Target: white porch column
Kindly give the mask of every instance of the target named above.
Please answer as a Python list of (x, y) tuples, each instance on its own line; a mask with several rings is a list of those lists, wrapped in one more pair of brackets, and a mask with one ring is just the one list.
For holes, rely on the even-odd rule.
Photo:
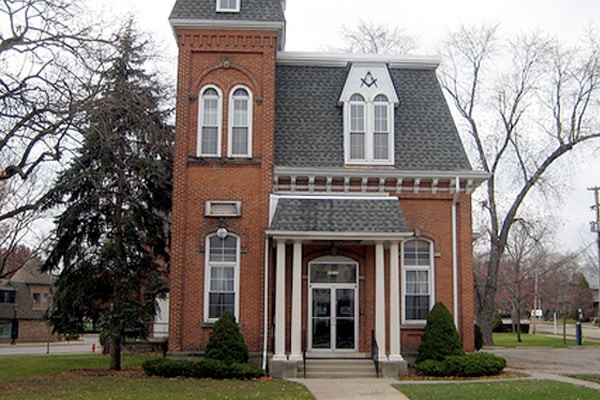
[(302, 242), (298, 240), (293, 242), (292, 291), (292, 301), (291, 324), (291, 351), (289, 359), (295, 361), (302, 361), (302, 350), (301, 346), (302, 336), (302, 306), (301, 308), (302, 300)]
[(389, 359), (392, 361), (399, 361), (404, 360), (400, 352), (401, 348), (400, 329), (400, 294), (399, 271), (399, 246), (398, 242), (392, 242), (390, 246), (390, 352)]
[(287, 357), (285, 349), (286, 338), (285, 337), (286, 328), (285, 307), (286, 300), (285, 287), (285, 281), (286, 247), (285, 240), (277, 240), (276, 268), (275, 295), (275, 306), (274, 351), (273, 360), (280, 361), (287, 360)]
[(375, 320), (375, 335), (379, 349), (379, 360), (387, 360), (386, 351), (386, 340), (385, 295), (385, 281), (384, 258), (384, 247), (383, 243), (376, 243), (375, 250), (375, 285), (375, 307), (376, 311)]

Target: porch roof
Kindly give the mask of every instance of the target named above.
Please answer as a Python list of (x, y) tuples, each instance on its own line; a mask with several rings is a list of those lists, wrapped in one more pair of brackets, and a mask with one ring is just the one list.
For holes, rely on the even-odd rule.
[(406, 237), (411, 235), (398, 199), (394, 197), (368, 198), (287, 198), (283, 197), (278, 199), (275, 211), (268, 232), (269, 236), (308, 236), (318, 238), (342, 238), (382, 239)]

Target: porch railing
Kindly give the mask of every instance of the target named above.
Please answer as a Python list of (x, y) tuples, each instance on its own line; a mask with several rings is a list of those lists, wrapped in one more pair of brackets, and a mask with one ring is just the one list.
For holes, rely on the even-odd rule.
[(376, 331), (372, 330), (371, 335), (371, 359), (373, 360), (375, 368), (377, 378), (381, 377), (380, 376), (379, 363), (379, 347), (376, 339), (375, 332)]
[(303, 370), (303, 377), (306, 378), (306, 356), (307, 346), (306, 329), (302, 329), (302, 350)]

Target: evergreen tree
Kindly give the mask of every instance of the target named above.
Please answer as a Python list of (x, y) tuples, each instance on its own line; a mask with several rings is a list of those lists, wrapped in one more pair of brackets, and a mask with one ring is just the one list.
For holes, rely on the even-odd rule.
[(248, 348), (232, 313), (226, 310), (215, 324), (213, 332), (210, 337), (206, 349), (205, 358), (219, 360), (227, 364), (238, 363), (246, 363), (249, 358)]
[(55, 195), (46, 203), (47, 208), (56, 207), (63, 213), (56, 219), (55, 240), (48, 258), (44, 265), (45, 270), (59, 271), (53, 305), (49, 312), (49, 319), (55, 330), (64, 333), (80, 332), (85, 323), (93, 321), (101, 330), (101, 335), (109, 340), (111, 352), (110, 369), (121, 369), (120, 345), (123, 337), (143, 337), (156, 312), (156, 297), (164, 295), (167, 289), (166, 272), (168, 261), (167, 245), (172, 175), (172, 128), (166, 123), (171, 113), (161, 105), (167, 96), (155, 76), (144, 72), (143, 65), (149, 58), (146, 52), (147, 45), (134, 30), (130, 21), (119, 36), (97, 88), (103, 95), (86, 110), (86, 125), (80, 128), (82, 143), (68, 166), (57, 178)]
[(427, 360), (443, 361), (447, 356), (456, 355), (464, 355), (464, 350), (454, 323), (452, 315), (443, 303), (437, 302), (432, 309), (427, 319), (427, 323), (422, 338), (419, 348), (419, 353), (416, 362), (418, 363)]

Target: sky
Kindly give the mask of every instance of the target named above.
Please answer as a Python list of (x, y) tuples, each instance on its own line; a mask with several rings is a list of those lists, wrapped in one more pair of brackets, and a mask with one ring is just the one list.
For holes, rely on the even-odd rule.
[[(600, 0), (510, 0), (496, 1), (474, 0), (312, 0), (287, 0), (286, 18), (287, 22), (286, 50), (316, 52), (329, 48), (341, 47), (342, 42), (341, 35), (344, 26), (354, 27), (360, 19), (376, 23), (404, 29), (406, 34), (417, 38), (420, 48), (418, 54), (435, 55), (438, 41), (449, 31), (463, 24), (469, 25), (498, 24), (502, 32), (509, 34), (527, 33), (536, 30), (558, 37), (562, 41), (574, 43), (581, 39), (585, 29), (593, 25), (600, 27)], [(594, 202), (593, 193), (586, 189), (593, 186), (600, 186), (600, 150), (590, 154), (579, 153), (565, 161), (564, 169), (568, 171), (564, 187), (565, 194), (556, 219), (561, 235), (558, 239), (574, 250), (593, 242), (597, 236), (590, 232), (589, 222), (596, 218), (590, 207)], [(167, 56), (173, 60), (170, 73), (175, 75), (176, 61), (176, 43), (167, 19), (175, 0), (103, 0), (92, 4), (109, 17), (130, 13), (136, 17), (141, 28), (150, 32), (163, 47)]]

